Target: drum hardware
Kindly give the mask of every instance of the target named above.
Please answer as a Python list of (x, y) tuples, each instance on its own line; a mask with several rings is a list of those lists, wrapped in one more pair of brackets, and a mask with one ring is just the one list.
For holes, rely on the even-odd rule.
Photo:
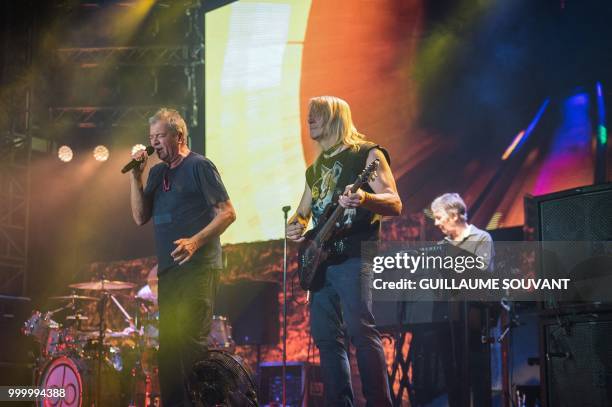
[(79, 289), (85, 290), (106, 291), (129, 289), (136, 287), (136, 285), (132, 283), (120, 281), (115, 281), (107, 280), (102, 278), (102, 279), (96, 281), (70, 284), (69, 287)]
[[(44, 386), (52, 384), (61, 371), (73, 378), (73, 399), (94, 405), (106, 405), (109, 396), (106, 381), (110, 375), (115, 382), (122, 383), (123, 398), (120, 405), (159, 405), (159, 389), (157, 361), (159, 317), (156, 293), (147, 286), (141, 288), (136, 296), (119, 291), (135, 288), (136, 284), (120, 281), (112, 281), (102, 278), (93, 282), (70, 284), (76, 290), (91, 290), (95, 292), (94, 296), (81, 295), (76, 292), (67, 295), (50, 297), (51, 300), (67, 301), (61, 307), (45, 312), (35, 311), (24, 325), (23, 332), (35, 338), (43, 350), (37, 364), (37, 385)], [(229, 320), (222, 316), (213, 316), (208, 343), (209, 349), (233, 352), (235, 348)], [(108, 325), (118, 311), (127, 325), (124, 329), (109, 329)], [(88, 321), (96, 321), (96, 330), (86, 330)], [(58, 318), (58, 314), (67, 310), (69, 315)], [(95, 310), (80, 305), (95, 304)], [(108, 306), (111, 301), (115, 306)]]
[(104, 348), (106, 329), (105, 310), (110, 299), (120, 311), (128, 323), (132, 324), (132, 319), (116, 298), (111, 293), (111, 291), (129, 289), (133, 288), (137, 285), (127, 282), (106, 280), (102, 274), (97, 281), (70, 284), (69, 287), (77, 289), (100, 291), (101, 295), (98, 305), (99, 318), (97, 352), (96, 403), (96, 405), (100, 405), (102, 370), (102, 365), (104, 353)]
[(115, 296), (109, 293), (109, 297), (120, 311), (124, 317), (124, 320), (131, 326), (135, 325), (134, 324), (134, 320), (133, 319), (128, 313), (125, 309), (120, 303)]
[(74, 301), (78, 300), (87, 301), (98, 301), (99, 299), (95, 297), (77, 295), (73, 293), (74, 294), (63, 296), (57, 296), (49, 297), (49, 299), (56, 300), (65, 300)]
[[(105, 311), (109, 296), (110, 295), (108, 291), (103, 291), (101, 299), (98, 307), (100, 319), (99, 326), (99, 331), (97, 351), (97, 366), (96, 389), (96, 395), (95, 399), (96, 403), (96, 407), (100, 405), (101, 395), (101, 386), (102, 362), (104, 342), (105, 330), (106, 329), (105, 322)], [(102, 283), (101, 287), (105, 286)]]
[[(83, 314), (77, 305), (77, 301), (96, 302), (100, 300), (96, 297), (77, 295), (74, 290), (70, 295), (62, 296), (57, 296), (49, 297), (49, 299), (54, 300), (64, 300), (68, 301), (65, 305), (55, 310), (50, 311), (52, 315), (71, 308), (71, 315), (64, 317), (64, 321), (76, 321), (76, 327), (77, 331), (82, 330), (82, 321), (86, 321), (90, 318)], [(68, 328), (71, 325), (67, 325)]]
[(66, 320), (85, 321), (90, 319), (86, 316), (79, 313), (78, 313), (74, 315), (69, 315), (65, 317)]
[[(96, 393), (96, 400), (99, 404), (101, 394), (102, 366), (104, 360), (113, 367), (117, 371), (123, 370), (123, 366), (119, 350), (120, 349), (111, 345), (108, 349), (107, 355), (105, 355), (105, 347), (107, 330), (106, 329), (106, 319), (105, 317), (107, 304), (112, 301), (123, 316), (125, 321), (129, 323), (128, 331), (124, 333), (123, 331), (119, 333), (109, 332), (109, 338), (127, 337), (133, 332), (135, 332), (133, 319), (113, 294), (109, 291), (101, 291), (102, 296), (99, 305), (99, 316), (100, 320), (98, 333), (97, 348), (97, 370)], [(135, 285), (129, 283), (117, 282), (112, 282), (116, 284), (112, 290), (116, 290), (130, 288)], [(129, 288), (125, 285), (130, 284)]]

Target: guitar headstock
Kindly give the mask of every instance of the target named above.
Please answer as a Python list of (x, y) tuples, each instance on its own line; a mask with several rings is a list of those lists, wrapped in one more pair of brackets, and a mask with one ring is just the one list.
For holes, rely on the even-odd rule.
[(377, 170), (380, 164), (380, 159), (375, 159), (362, 171), (358, 177), (358, 184), (362, 185), (372, 181), (377, 177)]

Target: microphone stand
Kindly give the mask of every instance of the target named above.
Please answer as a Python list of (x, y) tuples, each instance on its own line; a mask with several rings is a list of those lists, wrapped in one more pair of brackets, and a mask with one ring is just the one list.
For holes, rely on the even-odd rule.
[(284, 242), (283, 265), (283, 335), (282, 358), (282, 406), (286, 407), (286, 368), (287, 360), (286, 362), (287, 348), (287, 267), (287, 237), (286, 235), (287, 231), (288, 213), (290, 209), (290, 206), (284, 206), (282, 210), (284, 214)]

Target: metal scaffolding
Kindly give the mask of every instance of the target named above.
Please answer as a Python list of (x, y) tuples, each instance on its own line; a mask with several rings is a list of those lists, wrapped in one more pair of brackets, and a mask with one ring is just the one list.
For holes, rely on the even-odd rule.
[[(67, 122), (72, 123), (81, 128), (108, 127), (121, 127), (142, 126), (157, 110), (159, 106), (114, 106), (110, 107), (98, 106), (70, 106), (68, 107), (55, 107), (49, 108), (49, 119), (51, 125), (60, 125)], [(187, 106), (180, 106), (177, 108), (183, 115), (187, 110)]]
[(0, 77), (0, 135), (0, 294), (17, 295), (24, 295), (26, 291), (28, 254), (28, 237), (30, 193), (31, 125), (32, 92), (31, 94), (32, 76), (28, 75), (31, 65), (32, 41), (33, 31), (31, 26), (25, 28), (5, 25), (2, 34), (4, 41), (2, 50), (5, 56), (10, 55), (10, 62), (5, 62)]
[(57, 52), (59, 62), (65, 64), (74, 64), (86, 66), (109, 64), (128, 66), (184, 66), (192, 63), (189, 53), (189, 47), (185, 45), (178, 46), (148, 46), (139, 47), (135, 46), (115, 47), (81, 48), (59, 48)]
[[(57, 140), (55, 134), (78, 136), (83, 129), (141, 126), (146, 126), (147, 118), (154, 114), (160, 104), (172, 104), (183, 114), (190, 129), (192, 149), (204, 154), (204, 1), (196, 0), (174, 5), (176, 14), (182, 16), (180, 22), (173, 21), (169, 31), (178, 33), (174, 43), (158, 40), (165, 45), (151, 44), (152, 38), (145, 38), (146, 45), (139, 43), (138, 34), (125, 46), (98, 44), (92, 48), (90, 39), (84, 38), (83, 47), (61, 43), (50, 55), (48, 49), (35, 50), (36, 27), (34, 13), (24, 12), (28, 8), (17, 7), (11, 2), (3, 2), (0, 6), (0, 31), (2, 35), (0, 69), (0, 294), (23, 295), (27, 292), (27, 278), (29, 247), (30, 193), (30, 167), (33, 137), (46, 138), (50, 145)], [(92, 100), (71, 98), (61, 77), (72, 78), (75, 70), (86, 70), (94, 67), (110, 68), (108, 72), (116, 73), (115, 67), (125, 67), (130, 71), (153, 73), (150, 87), (141, 87), (142, 95), (127, 99), (121, 93), (113, 100), (101, 98), (92, 91)], [(180, 76), (186, 86), (178, 93), (164, 95), (163, 82), (169, 74), (173, 80)], [(47, 65), (34, 75), (31, 55), (40, 52), (50, 58)], [(153, 9), (151, 13), (168, 13), (162, 6)], [(81, 77), (89, 80), (87, 71), (80, 71)], [(92, 90), (98, 83), (92, 78)], [(73, 14), (67, 13), (68, 18), (75, 18)], [(146, 76), (136, 76), (138, 81)], [(13, 19), (16, 13), (24, 13)], [(38, 130), (45, 128), (44, 134)]]
[[(174, 67), (173, 75), (183, 75), (186, 87), (184, 96), (172, 100), (172, 105), (183, 114), (190, 129), (190, 133), (202, 138), (190, 140), (192, 148), (196, 151), (204, 153), (204, 13), (203, 0), (184, 2), (182, 11), (182, 20), (177, 24), (177, 30), (183, 30), (175, 39), (175, 44), (154, 45), (140, 45), (85, 47), (59, 47), (56, 51), (58, 69), (77, 69), (129, 67), (133, 72), (141, 67), (146, 76), (152, 76), (151, 86), (143, 94), (140, 103), (150, 103), (152, 96), (162, 100), (157, 83), (164, 80), (163, 74), (154, 68)], [(78, 128), (107, 128), (146, 125), (146, 119), (155, 113), (159, 105), (121, 105), (98, 105), (95, 100), (91, 100), (92, 105), (67, 105), (60, 100), (58, 105), (48, 106), (50, 125), (66, 129), (66, 125)], [(166, 13), (164, 8), (156, 8), (153, 13)], [(168, 102), (162, 101), (162, 106)]]

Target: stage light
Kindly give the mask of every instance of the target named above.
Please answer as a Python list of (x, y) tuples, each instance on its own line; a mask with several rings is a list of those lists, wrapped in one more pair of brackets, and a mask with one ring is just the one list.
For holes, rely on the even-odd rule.
[(512, 142), (507, 148), (504, 152), (501, 158), (502, 160), (506, 160), (515, 152), (519, 150), (531, 134), (534, 129), (545, 111), (549, 103), (550, 99), (546, 99), (541, 106), (536, 115), (532, 121), (527, 128), (519, 132), (515, 137)]
[(607, 143), (608, 138), (607, 135), (607, 130), (605, 126), (599, 125), (598, 128), (598, 140), (601, 145), (606, 145)]
[(69, 162), (72, 160), (73, 156), (73, 152), (71, 148), (65, 145), (62, 145), (58, 150), (58, 158), (63, 162)]
[(496, 229), (500, 227), (500, 222), (502, 217), (502, 213), (500, 212), (495, 212), (492, 216), (489, 222), (486, 227), (486, 230), (491, 230)]
[(146, 147), (142, 144), (137, 144), (133, 146), (131, 151), (132, 155), (133, 155), (140, 151), (146, 150)]
[(597, 81), (596, 88), (597, 92), (598, 118), (599, 123), (597, 129), (598, 127), (598, 138), (597, 138), (599, 145), (606, 146), (608, 139), (606, 126), (605, 113), (605, 108), (603, 96), (603, 89), (601, 83)]
[(512, 142), (507, 148), (500, 159), (505, 160), (512, 154), (516, 147), (523, 138), (525, 134), (525, 130), (521, 130), (515, 137)]
[(97, 145), (94, 149), (93, 153), (94, 157), (97, 161), (103, 162), (109, 159), (109, 152), (108, 148), (102, 145)]

